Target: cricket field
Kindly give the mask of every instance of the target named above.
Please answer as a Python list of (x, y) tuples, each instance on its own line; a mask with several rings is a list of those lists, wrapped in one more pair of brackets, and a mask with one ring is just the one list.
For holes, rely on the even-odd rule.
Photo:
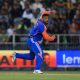
[(0, 71), (0, 80), (80, 80), (80, 70), (79, 72), (77, 71), (44, 71), (44, 74), (34, 74), (30, 71)]

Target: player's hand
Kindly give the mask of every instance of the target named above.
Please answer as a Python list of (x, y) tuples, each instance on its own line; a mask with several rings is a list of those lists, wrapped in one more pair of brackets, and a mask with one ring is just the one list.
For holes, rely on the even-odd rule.
[(56, 38), (56, 36), (52, 36), (53, 38), (54, 41)]

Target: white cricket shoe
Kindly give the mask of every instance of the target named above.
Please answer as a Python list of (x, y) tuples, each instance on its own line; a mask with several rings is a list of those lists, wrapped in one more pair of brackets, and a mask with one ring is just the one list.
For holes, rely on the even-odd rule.
[(34, 70), (34, 72), (32, 73), (36, 74), (39, 73), (37, 74), (42, 74), (44, 73), (40, 70)]
[(16, 53), (14, 52), (12, 56), (12, 62), (15, 62), (16, 58)]

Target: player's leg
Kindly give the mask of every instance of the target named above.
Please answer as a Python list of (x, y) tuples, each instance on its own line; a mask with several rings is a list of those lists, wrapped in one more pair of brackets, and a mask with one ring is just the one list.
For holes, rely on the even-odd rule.
[(33, 51), (31, 50), (30, 49), (30, 53), (19, 53), (15, 52), (13, 55), (12, 60), (14, 62), (16, 58), (26, 59), (29, 60), (33, 60), (35, 57), (35, 55)]
[(40, 72), (41, 66), (42, 65), (43, 57), (43, 51), (39, 43), (35, 42), (31, 45), (31, 46), (34, 53), (35, 53), (36, 61), (36, 66), (34, 72), (35, 74), (35, 71), (39, 71), (41, 74), (42, 72)]
[(35, 55), (31, 48), (31, 44), (30, 46), (31, 43), (29, 39), (27, 39), (26, 42), (26, 44), (27, 42), (30, 48), (30, 53), (16, 53), (16, 51), (13, 55), (12, 60), (14, 62), (16, 58), (26, 59), (31, 60), (33, 60), (35, 57)]
[(24, 59), (33, 60), (35, 57), (34, 51), (33, 53), (30, 49), (30, 53), (16, 53), (16, 58), (20, 58)]

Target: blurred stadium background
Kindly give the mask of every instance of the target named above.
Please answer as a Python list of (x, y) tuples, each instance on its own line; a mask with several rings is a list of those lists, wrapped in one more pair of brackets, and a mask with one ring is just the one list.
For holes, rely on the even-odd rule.
[[(40, 12), (44, 10), (48, 10), (51, 11), (56, 10), (57, 13), (55, 15), (53, 14), (50, 15), (49, 22), (47, 28), (48, 33), (49, 33), (52, 35), (56, 35), (57, 37), (57, 39), (53, 42), (42, 41), (42, 45), (44, 50), (45, 50), (45, 55), (47, 55), (48, 57), (49, 54), (54, 55), (52, 54), (56, 55), (56, 52), (54, 51), (61, 50), (73, 50), (79, 51), (80, 49), (80, 0), (0, 0), (0, 58), (0, 70), (6, 71), (7, 70), (24, 70), (22, 71), (28, 70), (32, 70), (35, 64), (35, 61), (27, 62), (28, 63), (26, 66), (26, 61), (24, 59), (23, 64), (19, 64), (20, 60), (13, 65), (10, 58), (12, 53), (15, 51), (21, 51), (25, 52), (29, 50), (28, 46), (25, 41), (26, 41), (26, 37), (27, 37), (30, 30), (33, 26), (39, 17), (40, 16)], [(75, 67), (68, 67), (67, 69), (67, 66), (63, 67), (57, 67), (55, 62), (56, 60), (55, 58), (54, 61), (50, 58), (45, 58), (44, 62), (43, 63), (42, 68), (43, 70), (58, 71), (76, 71), (80, 70), (79, 65)], [(64, 78), (60, 80), (66, 79), (64, 80), (71, 80), (71, 78), (69, 79)], [(27, 79), (29, 80), (33, 80), (34, 78), (32, 79)], [(1, 80), (6, 80), (2, 78)], [(11, 79), (9, 80), (13, 80), (15, 79)], [(5, 74), (4, 72), (1, 73)], [(46, 80), (48, 79), (43, 79)], [(80, 79), (76, 79), (79, 80), (80, 80)], [(50, 59), (50, 63), (49, 61)], [(23, 65), (24, 63), (25, 65)], [(39, 78), (38, 80), (40, 80)], [(46, 65), (47, 64), (49, 65)]]

